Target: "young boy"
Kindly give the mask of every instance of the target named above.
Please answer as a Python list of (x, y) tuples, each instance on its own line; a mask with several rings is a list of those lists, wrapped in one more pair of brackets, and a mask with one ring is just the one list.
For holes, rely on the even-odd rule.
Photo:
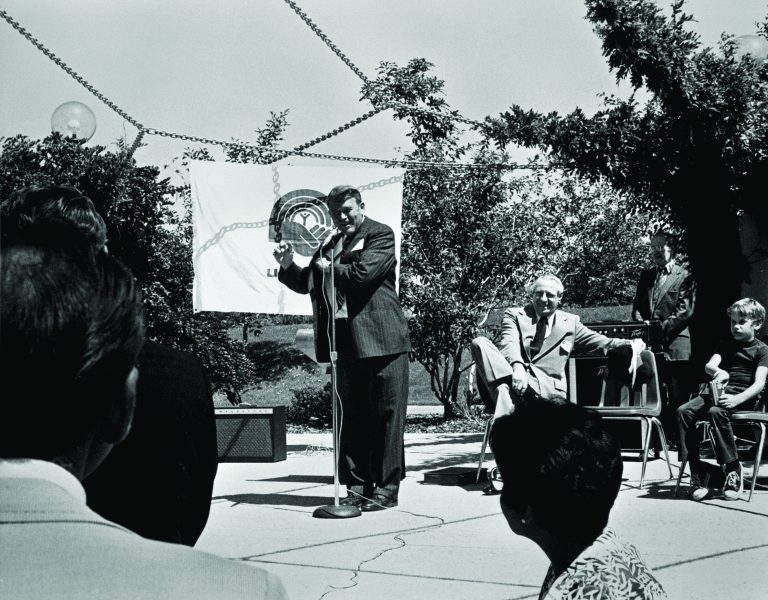
[(680, 437), (690, 465), (692, 486), (691, 499), (701, 501), (711, 493), (708, 484), (709, 477), (701, 462), (699, 452), (699, 440), (695, 426), (696, 421), (706, 417), (710, 420), (715, 446), (716, 459), (725, 472), (726, 478), (723, 487), (723, 497), (727, 500), (737, 500), (743, 491), (742, 467), (739, 461), (730, 417), (733, 412), (740, 410), (753, 410), (765, 385), (768, 372), (768, 346), (755, 337), (765, 320), (765, 308), (753, 298), (743, 298), (730, 306), (726, 311), (730, 318), (731, 339), (724, 343), (705, 365), (705, 371), (716, 385), (725, 388), (716, 401), (710, 394), (702, 394), (679, 407), (677, 413)]

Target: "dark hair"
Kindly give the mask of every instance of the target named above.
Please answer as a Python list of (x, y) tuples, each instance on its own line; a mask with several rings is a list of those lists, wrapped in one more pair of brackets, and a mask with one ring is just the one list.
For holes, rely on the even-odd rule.
[(651, 237), (651, 238), (659, 236), (664, 237), (666, 245), (669, 247), (673, 255), (677, 253), (678, 247), (678, 239), (676, 235), (668, 231), (663, 229), (658, 229)]
[(349, 198), (355, 198), (359, 205), (362, 201), (361, 194), (357, 189), (349, 185), (341, 185), (335, 187), (331, 190), (326, 198), (326, 203), (330, 204), (332, 202), (342, 203)]
[(0, 404), (0, 457), (52, 458), (73, 448), (90, 434), (113, 406), (115, 394), (123, 394), (126, 378), (135, 364), (144, 339), (144, 323), (140, 294), (132, 276), (118, 260), (104, 252), (98, 252), (82, 232), (67, 220), (42, 218), (3, 237), (0, 272), (0, 329), (0, 366), (4, 390)]
[(27, 226), (39, 218), (62, 218), (70, 221), (85, 234), (94, 247), (100, 250), (105, 246), (107, 239), (107, 229), (104, 219), (96, 210), (93, 202), (74, 187), (61, 185), (40, 187), (30, 186), (17, 190), (0, 205), (0, 225), (4, 234), (9, 234), (21, 227)]
[(620, 486), (623, 465), (619, 445), (603, 428), (600, 416), (595, 412), (573, 404), (558, 404), (541, 401), (517, 407), (514, 414), (496, 419), (492, 430), (490, 443), (504, 482), (502, 501), (513, 510), (524, 513), (529, 506), (536, 524), (561, 540), (588, 543), (597, 538), (605, 527)]

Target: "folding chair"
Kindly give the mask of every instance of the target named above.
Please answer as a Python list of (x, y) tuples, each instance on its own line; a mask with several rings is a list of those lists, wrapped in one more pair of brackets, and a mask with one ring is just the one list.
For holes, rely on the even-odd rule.
[[(604, 371), (600, 404), (594, 408), (605, 420), (636, 420), (642, 422), (643, 428), (642, 464), (639, 488), (643, 487), (653, 427), (657, 429), (669, 471), (669, 480), (673, 477), (668, 447), (662, 426), (658, 418), (662, 409), (662, 404), (657, 367), (654, 354), (649, 350), (643, 350), (639, 356), (641, 363), (638, 367), (638, 379), (633, 383), (628, 370), (629, 360), (623, 368), (611, 368), (611, 353), (616, 351), (609, 351), (609, 365)], [(642, 368), (642, 378), (639, 374)]]
[[(747, 501), (751, 501), (759, 474), (766, 437), (766, 427), (768, 424), (768, 412), (766, 412), (765, 392), (758, 401), (757, 406), (755, 411), (744, 411), (734, 412), (731, 416), (731, 422), (734, 424), (742, 424), (754, 427), (760, 431), (753, 467), (752, 478), (749, 495)], [(709, 420), (698, 420), (695, 424), (696, 428), (704, 427), (704, 437), (708, 438), (714, 449), (714, 441)], [(679, 487), (687, 464), (688, 464), (687, 455), (685, 455), (681, 461), (675, 489), (675, 496), (677, 496)]]

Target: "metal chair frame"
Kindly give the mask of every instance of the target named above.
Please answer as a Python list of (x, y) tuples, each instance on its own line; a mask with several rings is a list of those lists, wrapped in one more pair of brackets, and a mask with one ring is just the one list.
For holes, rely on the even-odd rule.
[[(753, 496), (759, 474), (765, 442), (768, 422), (768, 412), (765, 411), (765, 404), (763, 403), (763, 411), (752, 411), (736, 412), (731, 415), (731, 422), (734, 424), (742, 424), (752, 426), (760, 431), (754, 463), (749, 494), (747, 501), (750, 502)], [(714, 448), (714, 437), (711, 431), (711, 423), (707, 420), (697, 420), (694, 426), (697, 428), (703, 427), (705, 432), (704, 435), (710, 442)], [(675, 488), (675, 496), (677, 496), (681, 481), (688, 461), (687, 455), (682, 458)]]
[(594, 408), (605, 420), (637, 420), (643, 424), (642, 466), (639, 487), (643, 488), (653, 428), (656, 428), (661, 442), (669, 472), (669, 480), (674, 477), (669, 456), (667, 441), (661, 424), (658, 418), (661, 412), (662, 405), (658, 371), (653, 351), (645, 350), (641, 354), (641, 359), (651, 365), (653, 373), (652, 378), (646, 382), (637, 390), (632, 390), (632, 396), (631, 401), (637, 405), (629, 405), (630, 400), (629, 396), (623, 397), (621, 406), (605, 406), (605, 399), (607, 387), (607, 380), (603, 381), (600, 404)]

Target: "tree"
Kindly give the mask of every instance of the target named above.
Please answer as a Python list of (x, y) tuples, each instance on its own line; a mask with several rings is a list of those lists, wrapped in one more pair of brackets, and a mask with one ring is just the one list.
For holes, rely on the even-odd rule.
[[(586, 0), (587, 15), (603, 43), (603, 53), (618, 80), (628, 80), (635, 90), (645, 89), (651, 98), (641, 107), (633, 96), (625, 100), (609, 95), (600, 111), (590, 117), (578, 109), (563, 117), (554, 112), (546, 115), (515, 105), (496, 119), (488, 119), (486, 132), (503, 147), (510, 142), (544, 149), (563, 169), (595, 181), (604, 177), (614, 188), (627, 194), (636, 208), (669, 212), (673, 223), (682, 230), (699, 292), (693, 327), (695, 361), (710, 355), (718, 338), (728, 335), (724, 309), (740, 295), (740, 285), (748, 275), (748, 267), (740, 251), (737, 214), (742, 209), (758, 215), (758, 222), (766, 222), (764, 187), (768, 153), (768, 63), (748, 57), (737, 58), (733, 39), (724, 35), (718, 51), (702, 47), (698, 36), (685, 27), (693, 18), (683, 12), (684, 0), (675, 0), (668, 19), (652, 0)], [(763, 36), (768, 35), (768, 22), (760, 27)]]
[[(624, 279), (614, 288), (593, 286), (590, 300), (627, 299), (627, 269), (632, 267), (634, 277), (645, 252), (638, 253), (636, 247), (648, 224), (648, 219), (626, 220), (624, 201), (615, 193), (606, 193), (605, 187), (584, 185), (568, 178), (536, 174), (525, 177), (512, 177), (507, 169), (499, 167), (507, 156), (490, 150), (488, 140), (461, 144), (462, 131), (456, 127), (442, 94), (443, 82), (428, 73), (432, 65), (424, 59), (413, 59), (404, 68), (388, 62), (380, 64), (378, 78), (363, 90), (364, 96), (381, 101), (394, 100), (442, 112), (444, 116), (398, 108), (395, 116), (409, 119), (415, 150), (407, 159), (451, 163), (467, 160), (484, 166), (468, 169), (451, 168), (444, 166), (408, 167), (404, 183), (401, 299), (410, 316), (409, 325), (415, 359), (429, 372), (433, 393), (444, 404), (446, 417), (466, 412), (465, 398), (458, 392), (461, 374), (470, 364), (464, 353), (493, 306), (522, 300), (525, 285), (541, 270), (564, 272), (581, 283), (596, 273), (587, 274), (588, 265), (580, 264), (578, 257), (598, 259), (602, 268), (611, 263)], [(629, 240), (611, 240), (609, 233), (628, 236)]]
[(149, 337), (181, 349), (195, 352), (204, 364), (214, 390), (224, 392), (232, 403), (238, 403), (240, 390), (251, 381), (253, 366), (245, 352), (245, 345), (226, 334), (232, 320), (216, 314), (193, 315), (191, 290), (193, 273), (191, 250), (191, 223), (189, 211), (178, 213), (173, 207), (176, 190), (167, 179), (160, 179), (157, 167), (138, 167), (132, 159), (127, 159), (124, 144), (118, 143), (117, 151), (109, 151), (103, 146), (86, 146), (80, 142), (53, 134), (41, 140), (32, 140), (24, 136), (4, 138), (0, 147), (0, 198), (7, 198), (12, 191), (30, 185), (66, 184), (74, 186), (90, 197), (107, 222), (109, 250), (131, 269), (142, 289)]

